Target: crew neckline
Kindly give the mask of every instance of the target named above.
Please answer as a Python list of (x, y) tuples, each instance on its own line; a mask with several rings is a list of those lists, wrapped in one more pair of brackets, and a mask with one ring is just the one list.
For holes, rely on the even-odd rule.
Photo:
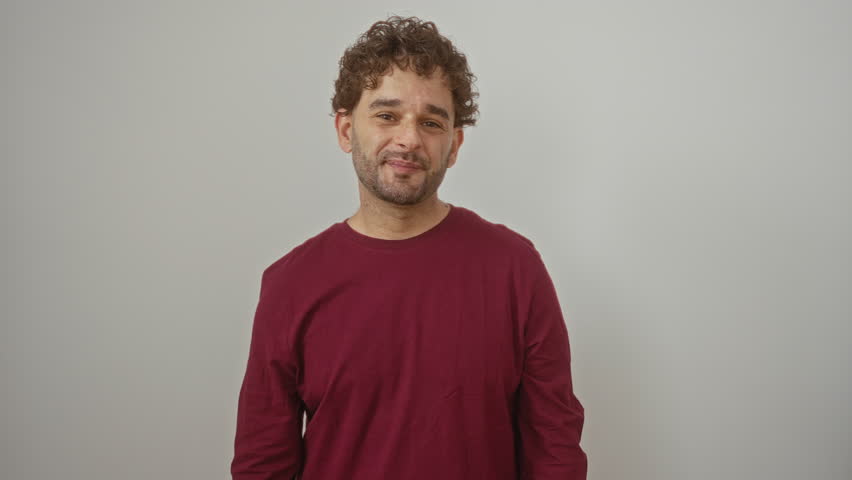
[(430, 240), (449, 228), (451, 224), (460, 213), (460, 208), (446, 201), (450, 208), (448, 212), (442, 220), (429, 229), (415, 236), (403, 239), (385, 239), (368, 236), (357, 231), (347, 223), (348, 217), (338, 223), (338, 228), (345, 237), (359, 244), (373, 249), (384, 250), (397, 250), (409, 248), (419, 245)]

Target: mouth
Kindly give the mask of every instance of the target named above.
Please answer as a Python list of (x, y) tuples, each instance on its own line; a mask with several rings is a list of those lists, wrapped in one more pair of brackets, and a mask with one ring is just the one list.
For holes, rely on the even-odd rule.
[(409, 162), (401, 160), (390, 160), (385, 163), (391, 166), (394, 170), (399, 172), (406, 173), (414, 172), (418, 170), (422, 170), (419, 164), (413, 162)]

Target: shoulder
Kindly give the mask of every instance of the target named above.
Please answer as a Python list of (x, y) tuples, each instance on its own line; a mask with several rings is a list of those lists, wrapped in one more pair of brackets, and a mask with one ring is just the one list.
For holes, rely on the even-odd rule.
[(466, 220), (466, 224), (472, 239), (476, 241), (479, 247), (488, 249), (500, 254), (523, 257), (535, 259), (541, 256), (530, 237), (507, 225), (484, 217), (470, 209), (458, 207)]
[(312, 264), (314, 265), (327, 250), (326, 246), (331, 240), (332, 234), (339, 224), (333, 224), (320, 232), (313, 235), (292, 248), (266, 267), (263, 272), (263, 280), (270, 282), (278, 282), (290, 278), (298, 278), (299, 274), (310, 269)]

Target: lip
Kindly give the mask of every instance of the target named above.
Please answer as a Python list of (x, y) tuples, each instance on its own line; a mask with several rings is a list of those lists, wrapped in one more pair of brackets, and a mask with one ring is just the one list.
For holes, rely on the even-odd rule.
[(408, 162), (400, 160), (390, 160), (386, 162), (396, 170), (404, 172), (410, 172), (422, 169), (418, 164), (412, 162)]

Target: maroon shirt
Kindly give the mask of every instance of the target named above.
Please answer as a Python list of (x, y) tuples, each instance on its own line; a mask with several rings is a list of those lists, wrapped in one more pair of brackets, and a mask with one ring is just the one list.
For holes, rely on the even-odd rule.
[[(379, 239), (360, 234), (342, 220), (296, 247), (263, 271), (246, 370), (239, 397), (232, 475), (236, 480), (519, 480), (585, 480), (588, 460), (580, 445), (585, 410), (573, 392), (568, 333), (552, 281), (532, 241), (501, 224), (491, 223), (465, 207), (454, 206), (439, 224), (418, 236), (402, 240)], [(304, 438), (302, 432), (303, 412), (308, 415)]]

